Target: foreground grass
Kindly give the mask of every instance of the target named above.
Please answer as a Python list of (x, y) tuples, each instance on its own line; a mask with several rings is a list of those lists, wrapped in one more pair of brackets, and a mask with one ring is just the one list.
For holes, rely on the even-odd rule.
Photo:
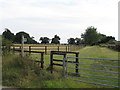
[[(90, 84), (80, 82), (76, 82), (71, 80), (68, 80), (63, 77), (62, 71), (62, 67), (58, 67), (56, 66), (55, 65), (53, 74), (50, 73), (49, 69), (50, 57), (49, 55), (45, 55), (45, 61), (44, 68), (43, 70), (39, 68), (39, 65), (35, 64), (30, 61), (31, 59), (31, 58), (40, 60), (39, 59), (40, 57), (40, 55), (36, 54), (31, 55), (31, 57), (26, 57), (22, 59), (22, 58), (18, 56), (12, 55), (3, 56), (3, 85), (12, 87), (29, 88), (100, 88), (105, 87), (107, 86), (102, 86)], [(103, 58), (118, 59), (118, 52), (105, 48), (103, 48), (94, 46), (92, 47), (86, 47), (77, 51), (81, 52), (80, 53), (79, 57), (86, 57), (99, 58)], [(88, 60), (86, 61), (84, 60), (85, 63), (93, 63), (93, 60), (92, 62)], [(84, 68), (89, 68), (89, 66), (81, 66)], [(56, 58), (62, 58), (64, 57), (56, 56)], [(84, 71), (87, 73), (92, 73), (90, 72)], [(70, 56), (72, 55), (67, 55)]]
[(26, 57), (22, 59), (21, 57), (17, 56), (8, 55), (4, 57), (3, 58), (3, 73), (2, 71), (3, 77), (2, 76), (3, 80), (3, 86), (6, 86), (16, 88), (73, 88), (77, 87), (75, 88), (81, 88), (79, 87), (85, 86), (84, 83), (80, 85), (76, 83), (74, 83), (68, 80), (64, 80), (66, 79), (62, 76), (62, 71), (60, 69), (56, 69), (52, 75), (49, 70), (45, 69), (41, 70), (38, 65), (34, 65), (30, 60), (31, 59), (27, 58)]

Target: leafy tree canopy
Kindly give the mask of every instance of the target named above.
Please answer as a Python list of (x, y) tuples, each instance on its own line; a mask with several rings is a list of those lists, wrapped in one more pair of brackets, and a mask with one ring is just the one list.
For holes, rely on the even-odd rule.
[(69, 38), (68, 40), (68, 44), (75, 44), (75, 39), (73, 38)]
[(51, 43), (54, 44), (60, 44), (60, 37), (56, 35), (55, 34), (54, 39), (53, 37)]
[(12, 33), (9, 29), (5, 28), (5, 31), (2, 33), (3, 37), (11, 41), (14, 41), (15, 35), (14, 37), (14, 33)]
[(9, 29), (5, 28), (5, 30), (2, 34), (3, 38), (4, 36), (5, 42), (10, 42), (6, 40), (9, 40), (13, 43), (21, 43), (22, 37), (23, 34), (26, 39), (27, 37), (27, 42), (24, 43), (31, 44), (35, 44), (39, 43), (32, 38), (34, 37), (30, 37), (30, 35), (28, 33), (24, 32), (20, 32), (16, 33), (16, 35), (13, 34), (15, 33), (12, 33)]
[(16, 32), (15, 41), (15, 42), (20, 43), (21, 43), (22, 37), (23, 34), (24, 36), (27, 40), (28, 41), (24, 43), (29, 44), (37, 44), (37, 43), (34, 39), (33, 41), (33, 37), (29, 37), (31, 36), (27, 33), (25, 32), (18, 32), (17, 34)]
[(82, 41), (81, 38), (75, 38), (76, 43), (75, 41), (76, 45), (80, 45)]
[(90, 27), (88, 27), (85, 32), (86, 33), (81, 34), (81, 37), (84, 39), (82, 39), (84, 43), (88, 45), (92, 45), (104, 43), (114, 43), (115, 39), (115, 37), (109, 36), (103, 35), (105, 34), (97, 33), (96, 29), (97, 30), (98, 29), (92, 26)]
[(47, 37), (42, 37), (40, 38), (41, 44), (48, 44), (50, 39)]
[(98, 29), (92, 26), (90, 27), (88, 27), (85, 32), (85, 34), (84, 32), (81, 36), (83, 39), (85, 44), (92, 45), (92, 44), (96, 44), (98, 41), (98, 34), (96, 30)]

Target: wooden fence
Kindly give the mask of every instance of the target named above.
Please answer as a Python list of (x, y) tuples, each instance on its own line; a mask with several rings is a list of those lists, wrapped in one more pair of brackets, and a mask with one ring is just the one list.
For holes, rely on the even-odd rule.
[[(43, 70), (44, 66), (44, 52), (34, 51), (25, 51), (23, 52), (28, 52), (29, 54), (33, 53), (37, 53), (40, 54), (40, 60), (33, 60), (34, 62), (39, 63), (42, 65), (40, 66)], [(13, 52), (16, 51), (21, 52), (21, 50), (15, 50), (14, 48)]]
[[(79, 52), (72, 52), (58, 51), (51, 51), (50, 58), (50, 63), (51, 73), (53, 73), (53, 67), (54, 65), (58, 66), (62, 66), (63, 67), (64, 62), (64, 58), (66, 58), (66, 55), (69, 54), (75, 54), (76, 57), (80, 56), (79, 55)], [(78, 68), (78, 64), (76, 64), (80, 62), (78, 62), (78, 58), (75, 59), (75, 61), (67, 61), (69, 62), (76, 63), (75, 69), (76, 67), (75, 72), (78, 73), (78, 69), (76, 68)], [(63, 59), (62, 60), (58, 59), (54, 59), (54, 55), (62, 55), (63, 57)], [(55, 62), (63, 62), (63, 64), (53, 63)]]
[[(83, 45), (45, 45), (47, 46), (41, 45), (24, 45), (24, 50), (29, 51), (37, 51), (44, 52), (46, 54), (50, 54), (51, 51), (67, 51), (65, 52), (73, 51), (77, 50), (83, 47)], [(21, 45), (15, 45), (11, 46), (11, 49), (16, 50), (21, 50)]]

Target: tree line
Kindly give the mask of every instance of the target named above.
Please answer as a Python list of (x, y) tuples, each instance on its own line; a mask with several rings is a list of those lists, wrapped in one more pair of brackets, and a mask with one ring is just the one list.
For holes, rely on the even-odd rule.
[[(84, 33), (81, 34), (81, 38), (76, 38), (78, 37), (74, 38), (70, 38), (67, 40), (68, 44), (74, 44), (78, 45), (82, 44), (89, 45), (97, 45), (103, 43), (115, 43), (116, 39), (115, 41), (115, 37), (111, 36), (107, 36), (103, 34), (97, 32), (97, 28), (96, 28), (92, 26), (91, 26), (87, 28)], [(5, 28), (5, 30), (2, 34), (3, 40), (3, 45), (6, 43), (11, 43), (9, 42), (14, 43), (16, 43), (20, 44), (21, 42), (22, 35), (24, 35), (24, 37), (28, 40), (24, 43), (29, 44), (39, 44), (39, 42), (35, 41), (33, 35), (31, 38), (30, 35), (28, 33), (21, 31), (23, 32), (19, 32), (15, 34), (11, 32), (8, 28)], [(51, 44), (49, 43), (54, 44), (60, 44), (60, 42), (61, 38), (57, 35), (53, 35), (55, 36), (51, 39), (47, 37), (40, 37), (39, 41), (41, 41), (41, 44)]]
[(106, 43), (110, 44), (114, 44), (116, 42), (115, 37), (111, 36), (107, 36), (104, 34), (99, 33), (97, 32), (97, 28), (96, 28), (92, 26), (91, 26), (87, 28), (84, 33), (81, 34), (81, 38), (72, 38), (68, 39), (68, 43), (71, 44), (75, 44), (79, 45), (80, 44), (91, 45), (95, 45), (104, 44), (102, 43), (106, 44)]

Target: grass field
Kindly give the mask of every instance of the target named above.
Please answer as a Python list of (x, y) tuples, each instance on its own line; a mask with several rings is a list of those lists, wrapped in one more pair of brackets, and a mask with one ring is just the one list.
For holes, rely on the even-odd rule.
[[(62, 67), (54, 66), (54, 70), (52, 75), (49, 70), (50, 59), (50, 55), (45, 55), (44, 60), (44, 68), (43, 70), (39, 69), (39, 66), (37, 65), (33, 65), (30, 61), (30, 59), (39, 60), (40, 56), (39, 54), (33, 54), (28, 58), (23, 58), (26, 60), (21, 60), (19, 56), (13, 56), (11, 55), (3, 56), (3, 85), (13, 87), (30, 88), (104, 88), (109, 86), (103, 86), (91, 84), (79, 82), (74, 81), (70, 80), (67, 79), (63, 77), (62, 71)], [(80, 52), (79, 57), (99, 58), (117, 59), (118, 59), (118, 52), (111, 50), (107, 48), (95, 46), (86, 47), (79, 50), (76, 50), (76, 52)], [(96, 74), (109, 75), (115, 77), (119, 76), (118, 75), (114, 76), (116, 75), (94, 72), (93, 72), (81, 70), (80, 72), (90, 74)], [(96, 63), (94, 60), (90, 61), (91, 60), (81, 60), (79, 61), (83, 63), (87, 63), (91, 64)], [(117, 63), (109, 62), (105, 62), (105, 61), (103, 62), (98, 62), (100, 63), (109, 65), (113, 65), (117, 66), (118, 65), (118, 61)], [(104, 68), (98, 67), (89, 66), (83, 65), (82, 67), (82, 65), (78, 67), (87, 68), (94, 68), (103, 70), (102, 69)], [(57, 55), (53, 58), (55, 58), (63, 59), (63, 57)], [(118, 71), (118, 69), (113, 69), (113, 71)], [(94, 77), (90, 76), (88, 76), (87, 77), (91, 78), (95, 78)], [(70, 54), (69, 54), (66, 56), (74, 56)], [(86, 77), (87, 76), (82, 75), (82, 77)], [(69, 65), (73, 67), (75, 66), (73, 65)], [(69, 70), (72, 71), (74, 72), (74, 70)], [(113, 79), (109, 80), (110, 81)], [(102, 79), (101, 77), (100, 79)], [(104, 77), (103, 79), (105, 79)]]
[[(83, 45), (68, 45), (54, 44), (24, 44), (24, 50), (31, 51), (36, 51), (45, 52), (46, 54), (50, 54), (50, 51), (74, 51), (80, 49), (84, 47)], [(11, 46), (11, 48), (12, 50), (14, 46), (14, 49), (20, 49), (21, 44), (13, 44), (15, 45)]]

